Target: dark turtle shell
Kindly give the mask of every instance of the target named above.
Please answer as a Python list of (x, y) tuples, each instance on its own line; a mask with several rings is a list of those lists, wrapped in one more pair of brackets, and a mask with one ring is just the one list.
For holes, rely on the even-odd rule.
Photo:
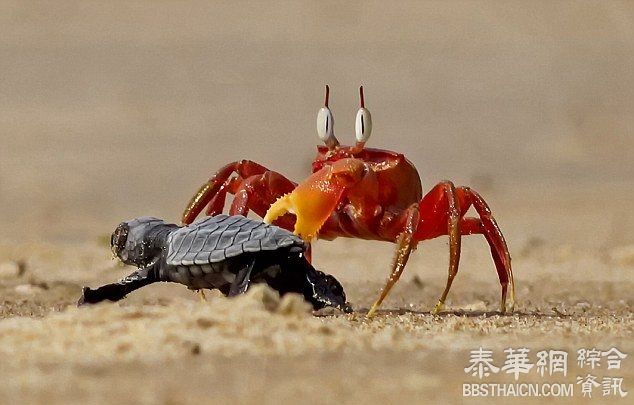
[(167, 240), (167, 252), (166, 261), (168, 265), (181, 266), (201, 265), (220, 262), (232, 257), (238, 256), (244, 253), (252, 253), (264, 251), (272, 251), (284, 248), (297, 247), (304, 251), (308, 245), (299, 237), (284, 229), (240, 216), (217, 215), (212, 217), (207, 217), (190, 225), (181, 228), (171, 233)]

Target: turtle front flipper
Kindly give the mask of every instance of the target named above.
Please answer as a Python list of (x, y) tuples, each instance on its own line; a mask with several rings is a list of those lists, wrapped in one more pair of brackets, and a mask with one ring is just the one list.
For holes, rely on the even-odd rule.
[(155, 282), (160, 281), (157, 276), (157, 272), (154, 269), (155, 265), (150, 266), (136, 271), (115, 283), (104, 285), (95, 289), (84, 287), (82, 290), (82, 295), (78, 301), (77, 305), (80, 306), (87, 304), (95, 304), (107, 300), (115, 302), (121, 300), (128, 294), (142, 287)]

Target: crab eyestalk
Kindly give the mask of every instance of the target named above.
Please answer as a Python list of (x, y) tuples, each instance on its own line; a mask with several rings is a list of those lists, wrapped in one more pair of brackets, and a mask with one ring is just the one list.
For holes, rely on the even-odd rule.
[(360, 107), (357, 113), (355, 123), (355, 128), (356, 144), (353, 149), (353, 153), (357, 153), (361, 151), (364, 147), (370, 136), (372, 129), (372, 122), (371, 115), (368, 109), (365, 108), (365, 99), (364, 95), (363, 86), (360, 86), (359, 90), (360, 98)]
[(296, 214), (296, 219), (294, 232), (308, 242), (313, 239), (339, 203), (347, 188), (357, 183), (362, 178), (365, 168), (363, 162), (357, 159), (350, 158), (340, 160), (317, 171), (296, 187), (292, 192), (281, 197), (270, 207), (264, 218), (264, 223), (271, 223), (281, 216), (287, 213)]
[(318, 111), (317, 118), (317, 132), (320, 139), (324, 142), (328, 149), (332, 150), (336, 148), (340, 145), (334, 133), (334, 119), (331, 111), (328, 106), (329, 100), (329, 86), (327, 84), (325, 90), (325, 97), (324, 106)]

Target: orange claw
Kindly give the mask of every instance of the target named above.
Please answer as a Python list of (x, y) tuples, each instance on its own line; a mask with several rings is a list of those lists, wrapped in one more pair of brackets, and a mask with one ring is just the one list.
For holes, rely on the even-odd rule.
[(326, 166), (314, 173), (290, 193), (279, 198), (275, 203), (271, 205), (264, 218), (264, 223), (271, 223), (281, 216), (287, 213), (295, 214), (297, 219), (295, 225), (294, 232), (308, 242), (315, 237), (322, 226), (338, 205), (345, 190), (360, 181), (364, 174), (365, 166), (363, 161), (353, 158), (346, 158)]

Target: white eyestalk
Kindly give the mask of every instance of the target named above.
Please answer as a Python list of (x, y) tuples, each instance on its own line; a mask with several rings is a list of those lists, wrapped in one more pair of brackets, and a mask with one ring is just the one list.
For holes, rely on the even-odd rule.
[(372, 124), (371, 115), (368, 109), (365, 108), (363, 86), (360, 86), (360, 107), (357, 113), (356, 117), (355, 126), (355, 130), (357, 143), (355, 149), (359, 150), (363, 148), (370, 136), (372, 128)]
[(329, 87), (327, 84), (326, 86), (325, 105), (318, 111), (317, 118), (317, 132), (319, 137), (325, 144), (331, 150), (340, 145), (334, 134), (334, 120), (332, 112), (328, 107), (329, 95)]

